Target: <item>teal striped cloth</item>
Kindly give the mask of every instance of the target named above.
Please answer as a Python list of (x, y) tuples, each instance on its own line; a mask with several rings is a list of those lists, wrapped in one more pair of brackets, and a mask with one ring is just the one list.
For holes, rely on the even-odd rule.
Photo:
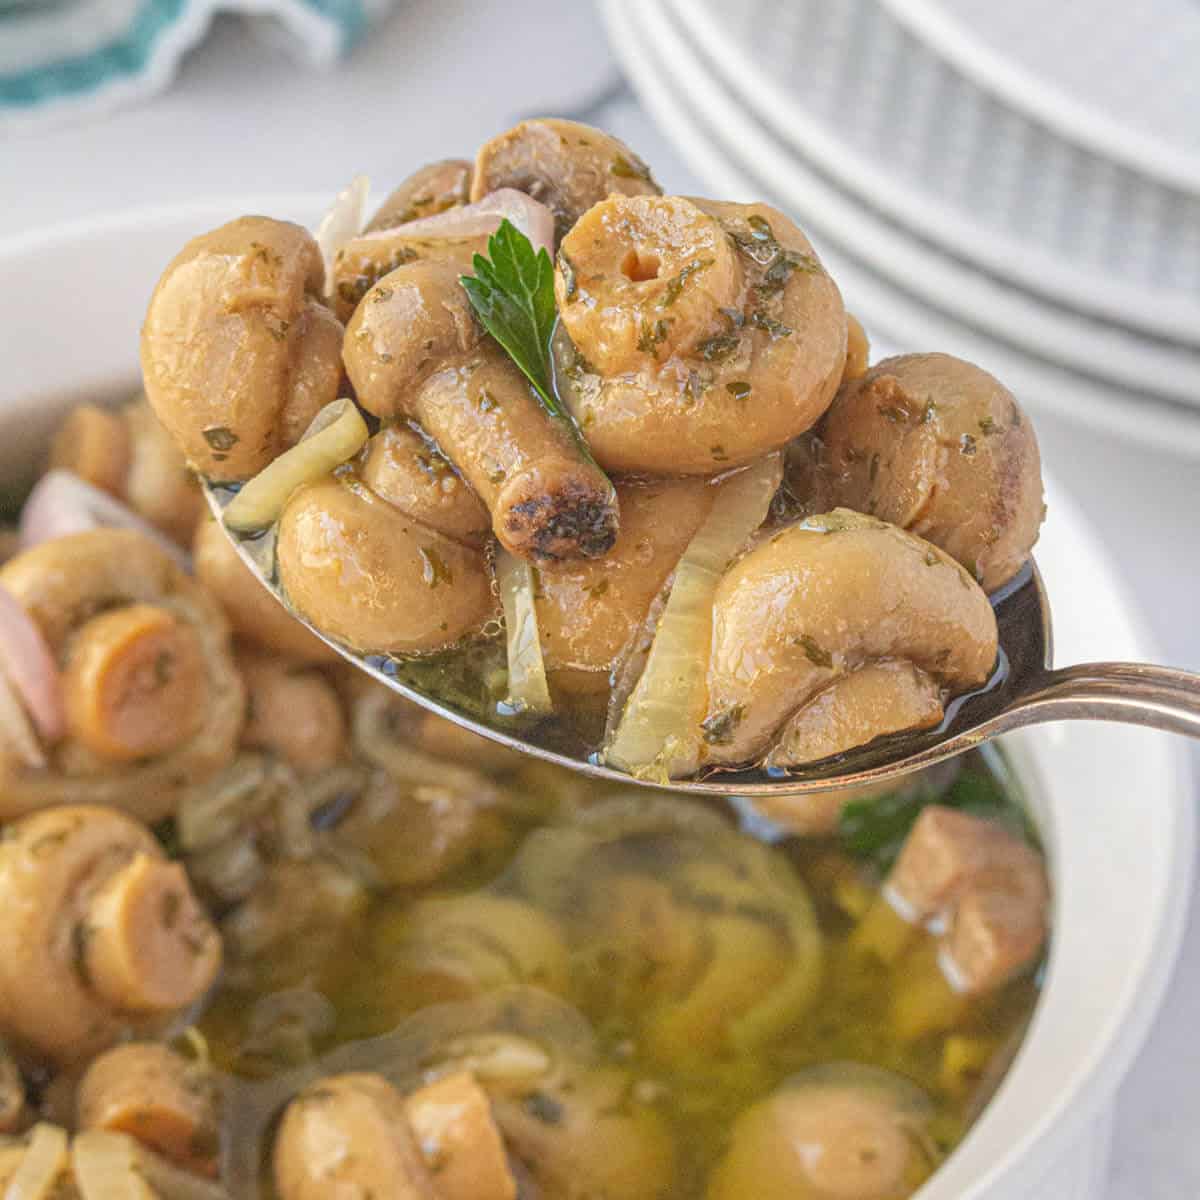
[[(0, 0), (0, 128), (29, 125), (102, 111), (158, 91), (169, 83), (181, 56), (205, 36), (215, 11), (236, 11), (245, 6), (238, 0)], [(273, 33), (282, 32), (303, 58), (317, 66), (329, 66), (351, 49), (372, 23), (391, 7), (392, 0), (258, 0), (247, 19)]]

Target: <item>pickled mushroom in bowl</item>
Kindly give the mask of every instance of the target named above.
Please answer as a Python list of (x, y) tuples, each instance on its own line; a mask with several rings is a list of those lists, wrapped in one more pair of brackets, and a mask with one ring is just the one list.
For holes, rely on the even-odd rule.
[[(646, 781), (759, 763), (781, 773), (942, 718), (947, 703), (989, 682), (997, 652), (991, 590), (1028, 555), (1042, 510), (1029, 422), (998, 381), (939, 354), (870, 363), (865, 339), (803, 234), (774, 209), (663, 195), (636, 153), (597, 130), (549, 120), (524, 122), (467, 159), (444, 159), (401, 183), (373, 217), (356, 182), (314, 238), (301, 228), (254, 216), (199, 239), (178, 256), (156, 294), (143, 341), (146, 397), (67, 410), (0, 565), (0, 1146), (0, 1189), (15, 1200), (296, 1200), (393, 1195), (429, 1200), (724, 1200), (736, 1196), (904, 1200), (954, 1151), (1002, 1079), (1035, 1009), (1050, 930), (1052, 884), (1021, 785), (999, 749), (980, 750), (887, 787), (762, 801), (753, 809), (591, 779), (521, 755), (410, 704), (345, 662), (294, 615), (348, 646), (391, 656), (392, 669), (474, 716), (583, 745)], [(196, 473), (235, 483), (224, 519), (260, 548), (273, 543), (290, 610), (259, 585), (217, 522), (200, 513)], [(524, 278), (545, 339), (513, 340), (507, 284)]]

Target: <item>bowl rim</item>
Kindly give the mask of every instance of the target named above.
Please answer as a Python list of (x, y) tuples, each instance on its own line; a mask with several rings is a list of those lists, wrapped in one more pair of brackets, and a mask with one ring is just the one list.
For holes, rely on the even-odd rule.
[[(987, 1166), (955, 1194), (937, 1184), (945, 1165), (918, 1194), (927, 1200), (982, 1200), (1020, 1182), (1030, 1188), (1048, 1171), (1068, 1140), (1079, 1135), (1100, 1115), (1145, 1039), (1163, 998), (1182, 940), (1190, 895), (1196, 820), (1192, 802), (1192, 771), (1181, 740), (1158, 735), (1151, 744), (1171, 793), (1158, 805), (1171, 829), (1170, 853), (1157, 890), (1157, 901), (1136, 961), (1125, 973), (1130, 985), (1108, 1011), (1099, 1036), (1073, 1060), (1070, 1077), (1003, 1148), (986, 1150)], [(49, 252), (73, 252), (92, 240), (181, 234), (177, 246), (196, 232), (245, 211), (268, 211), (310, 222), (329, 203), (329, 197), (305, 193), (262, 194), (208, 198), (183, 204), (149, 205), (94, 216), (0, 238), (0, 275), (30, 267), (30, 258)], [(1102, 581), (1120, 619), (1123, 653), (1153, 658), (1153, 642), (1146, 634), (1144, 623), (1097, 534), (1074, 503), (1050, 481), (1051, 522), (1067, 531), (1075, 552)], [(1032, 1053), (1049, 1004), (1070, 993), (1071, 981), (1059, 969), (1058, 941), (1051, 945), (1045, 988), (1019, 1053), (998, 1093), (948, 1161), (971, 1161), (975, 1144), (987, 1136), (989, 1114), (1016, 1081), (1021, 1063)], [(1039, 745), (1046, 730), (1030, 730), (1010, 740), (1023, 778), (1032, 781), (1035, 798), (1039, 790)], [(1060, 796), (1046, 793), (1045, 828), (1053, 857)], [(21, 400), (0, 383), (0, 426), (8, 408), (20, 408)], [(136, 346), (130, 346), (126, 379), (136, 379)]]

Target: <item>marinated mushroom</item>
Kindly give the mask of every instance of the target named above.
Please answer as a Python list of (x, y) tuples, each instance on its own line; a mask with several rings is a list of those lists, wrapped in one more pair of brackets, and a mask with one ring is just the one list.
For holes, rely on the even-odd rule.
[(163, 427), (141, 396), (116, 412), (88, 404), (73, 409), (56, 433), (50, 449), (49, 468), (67, 470), (89, 484), (112, 495), (176, 541), (187, 544), (204, 507), (199, 487), (170, 434)]
[(525, 192), (548, 207), (554, 214), (557, 238), (561, 239), (587, 210), (610, 195), (657, 195), (661, 192), (643, 161), (619, 140), (592, 126), (562, 119), (542, 118), (526, 120), (482, 145), (475, 162), (470, 195), (472, 202), (497, 189), (509, 187)]
[[(769, 751), (780, 729), (809, 760), (845, 750), (850, 737), (863, 740), (897, 730), (897, 714), (928, 723), (940, 718), (941, 699), (984, 684), (994, 667), (998, 638), (995, 617), (981, 588), (945, 552), (891, 525), (842, 509), (783, 528), (730, 567), (716, 589), (705, 730), (710, 761), (727, 764), (753, 761)], [(803, 710), (813, 703), (830, 706), (839, 716), (835, 725), (809, 721)], [(784, 745), (773, 752), (774, 765), (792, 765)], [(873, 673), (864, 680), (846, 683), (851, 674), (870, 666)], [(822, 700), (822, 693), (833, 685), (840, 689), (834, 698)], [(909, 664), (908, 672), (890, 664)]]
[(212, 1178), (218, 1173), (219, 1121), (217, 1086), (212, 1070), (205, 1063), (190, 1061), (159, 1042), (137, 1042), (115, 1047), (94, 1059), (80, 1081), (76, 1097), (76, 1118), (78, 1129), (125, 1133), (187, 1170)]
[(256, 651), (242, 650), (237, 656), (237, 665), (247, 692), (247, 719), (241, 734), (241, 745), (271, 751), (304, 775), (329, 768), (345, 756), (348, 738), (342, 703), (333, 685), (317, 669)]
[(886, 359), (841, 389), (812, 439), (793, 458), (792, 488), (812, 513), (843, 505), (899, 525), (940, 547), (970, 571), (988, 593), (1010, 580), (1028, 558), (1044, 514), (1039, 452), (1032, 426), (1011, 393), (994, 377), (974, 365), (946, 354), (915, 354)]
[(440, 213), (468, 202), (473, 165), (464, 159), (448, 159), (429, 164), (417, 170), (390, 193), (366, 226), (365, 233), (377, 232)]
[(1028, 843), (992, 821), (933, 804), (922, 811), (886, 883), (884, 893), (891, 905), (907, 921), (942, 929), (939, 962), (951, 985), (959, 992), (974, 994), (995, 990), (1037, 959), (1048, 933), (1049, 887), (1042, 858)]
[(386, 925), (378, 932), (379, 952), (392, 958), (387, 970), (395, 990), (409, 1003), (429, 1004), (469, 998), (502, 987), (533, 985), (560, 996), (568, 990), (568, 948), (556, 920), (542, 910), (516, 898), (484, 892), (423, 900), (408, 909), (396, 939)]
[(335, 399), (341, 375), (341, 324), (319, 301), (325, 275), (317, 245), (302, 227), (264, 217), (243, 217), (190, 241), (168, 266), (151, 298), (142, 331), (140, 356), (148, 401), (193, 468), (214, 481), (243, 481), (253, 476), (300, 437), (318, 411)]
[(492, 1086), (493, 1110), (509, 1150), (527, 1172), (541, 1200), (572, 1200), (580, 1196), (594, 1196), (612, 1200), (666, 1200), (676, 1176), (676, 1149), (664, 1118), (649, 1104), (639, 1101), (635, 1077), (621, 1068), (596, 1066), (563, 1059), (547, 1077), (513, 1086)]
[(279, 521), (276, 552), (281, 586), (295, 610), (313, 625), (352, 648), (369, 652), (419, 653), (443, 649), (476, 634), (498, 611), (482, 553), (423, 525), (385, 501), (351, 475), (339, 475), (305, 486), (291, 496)]
[(192, 562), (197, 579), (221, 607), (233, 631), (237, 636), (266, 650), (299, 662), (326, 663), (338, 660), (337, 653), (290, 614), (256, 578), (215, 520), (208, 518), (198, 523), (192, 545)]
[(489, 513), (478, 496), (440, 451), (413, 428), (404, 424), (388, 424), (370, 439), (355, 467), (362, 482), (381, 498), (401, 511), (446, 536), (474, 547), (483, 547), (490, 530)]
[(499, 541), (515, 554), (536, 559), (598, 557), (610, 549), (617, 534), (618, 512), (613, 485), (584, 453), (568, 427), (547, 413), (518, 369), (497, 345), (483, 339), (455, 270), (442, 264), (414, 263), (390, 273), (367, 294), (347, 326), (344, 354), (346, 369), (362, 405), (383, 420), (413, 417), (461, 473), (491, 512), (493, 529)]
[(591, 207), (564, 239), (558, 255), (555, 282), (561, 329), (555, 348), (557, 384), (599, 464), (611, 471), (712, 475), (763, 456), (810, 428), (828, 407), (842, 377), (848, 340), (841, 296), (801, 231), (778, 211), (763, 204), (741, 205), (675, 197), (617, 196)]
[(182, 866), (168, 862), (156, 840), (143, 825), (111, 809), (73, 805), (37, 813), (8, 826), (0, 848), (0, 891), (7, 916), (0, 928), (0, 1026), (15, 1043), (66, 1068), (114, 1044), (128, 1030), (163, 1021), (198, 999), (211, 985), (221, 964), (221, 940), (193, 895)]
[(382, 1076), (362, 1073), (324, 1078), (301, 1093), (286, 1109), (274, 1147), (275, 1184), (282, 1200), (326, 1200), (330, 1197), (388, 1197), (392, 1200), (441, 1200), (405, 1112), (403, 1097)]
[(602, 559), (549, 564), (541, 568), (535, 603), (543, 654), (551, 683), (558, 689), (573, 693), (602, 691), (609, 685), (611, 673), (638, 632), (689, 541), (707, 515), (719, 486), (704, 481), (659, 479), (621, 482), (616, 486), (621, 515), (621, 530), (611, 551)]
[(921, 1091), (906, 1080), (882, 1070), (851, 1063), (836, 1063), (809, 1069), (745, 1112), (734, 1125), (730, 1149), (711, 1175), (707, 1200), (898, 1200), (911, 1195), (934, 1167), (925, 1130), (931, 1116), (931, 1105)]
[(0, 582), (37, 626), (61, 669), (68, 730), (46, 769), (21, 769), (10, 763), (0, 798), (0, 813), (9, 818), (47, 805), (80, 802), (110, 804), (154, 821), (171, 813), (183, 786), (214, 773), (232, 758), (243, 716), (244, 692), (230, 654), (227, 626), (216, 604), (162, 549), (137, 532), (107, 529), (69, 536), (28, 549), (0, 568)]

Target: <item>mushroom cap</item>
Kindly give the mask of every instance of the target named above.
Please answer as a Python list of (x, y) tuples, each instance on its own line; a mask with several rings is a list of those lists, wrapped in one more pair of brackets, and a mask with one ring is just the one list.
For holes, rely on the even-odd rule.
[(410, 175), (389, 194), (366, 226), (367, 233), (389, 229), (407, 222), (431, 216), (468, 202), (473, 167), (471, 162), (463, 159), (447, 159), (428, 164)]
[(328, 1200), (332, 1197), (386, 1197), (390, 1200), (441, 1200), (431, 1173), (427, 1168), (406, 1115), (403, 1096), (379, 1074), (359, 1073), (326, 1077), (309, 1086), (287, 1106), (274, 1146), (274, 1177), (281, 1200)]
[(348, 736), (342, 701), (330, 680), (317, 669), (252, 649), (240, 649), (236, 663), (247, 689), (247, 719), (240, 738), (243, 745), (273, 751), (303, 775), (322, 770), (335, 765), (345, 754)]
[(460, 270), (446, 262), (420, 261), (407, 263), (386, 275), (368, 291), (346, 326), (343, 350), (344, 365), (360, 404), (368, 411), (384, 420), (411, 415), (412, 394), (422, 381), (448, 361), (474, 350), (483, 336), (459, 280)]
[(818, 430), (817, 457), (801, 458), (792, 488), (815, 511), (838, 505), (870, 513), (910, 530), (945, 550), (971, 572), (987, 592), (993, 591), (1020, 570), (1037, 538), (1044, 511), (1039, 451), (1033, 429), (1010, 392), (995, 378), (975, 365), (946, 354), (916, 354), (885, 359), (840, 390)]
[(497, 612), (482, 554), (450, 539), (402, 513), (350, 478), (331, 477), (300, 489), (289, 500), (278, 522), (277, 557), (281, 587), (298, 613), (333, 638), (364, 652), (416, 653), (443, 649), (477, 633)]
[(456, 275), (472, 273), (474, 255), (487, 253), (489, 236), (485, 234), (466, 234), (451, 236), (434, 236), (428, 231), (414, 231), (399, 227), (353, 237), (338, 251), (333, 264), (333, 310), (340, 320), (347, 323), (367, 293), (393, 271), (404, 265), (422, 262), (453, 268)]
[(706, 720), (728, 734), (708, 745), (711, 760), (732, 763), (752, 761), (764, 753), (785, 720), (836, 679), (867, 664), (883, 661), (909, 662), (954, 694), (984, 684), (993, 669), (999, 644), (995, 615), (983, 592), (970, 576), (943, 551), (894, 526), (849, 510), (840, 510), (783, 528), (733, 564), (721, 579), (715, 595)]
[(869, 1200), (904, 1200), (929, 1175), (932, 1165), (922, 1149), (921, 1129), (933, 1111), (927, 1099), (914, 1085), (885, 1071), (852, 1063), (833, 1063), (805, 1071), (741, 1115), (733, 1127), (731, 1147), (710, 1178), (708, 1200)]
[(660, 1113), (630, 1097), (632, 1078), (625, 1070), (564, 1061), (557, 1076), (535, 1082), (514, 1094), (493, 1096), (494, 1111), (511, 1153), (523, 1164), (544, 1197), (587, 1195), (613, 1200), (661, 1200), (676, 1180), (676, 1146)]
[(123, 414), (127, 427), (130, 450), (128, 470), (124, 477), (123, 494), (129, 506), (181, 544), (188, 544), (205, 510), (204, 500), (194, 474), (188, 467), (181, 451), (144, 399), (140, 398), (126, 407)]
[(93, 614), (140, 603), (163, 608), (195, 635), (206, 675), (207, 699), (203, 707), (204, 719), (197, 732), (173, 750), (117, 771), (96, 760), (71, 738), (60, 744), (57, 754), (87, 771), (73, 774), (54, 767), (46, 771), (9, 772), (0, 789), (0, 817), (14, 817), (46, 805), (81, 802), (113, 805), (153, 822), (171, 813), (183, 788), (215, 772), (232, 759), (243, 717), (245, 695), (230, 652), (228, 627), (220, 608), (202, 587), (180, 569), (162, 548), (140, 533), (128, 530), (98, 529), (45, 542), (19, 554), (0, 567), (0, 581), (36, 623), (57, 660), (64, 661), (76, 630)]
[[(143, 825), (112, 809), (82, 805), (47, 809), (10, 825), (0, 847), (0, 895), (4, 899), (5, 919), (0, 925), (0, 1022), (13, 1039), (62, 1065), (74, 1064), (110, 1046), (140, 1019), (139, 1014), (116, 1007), (97, 986), (107, 986), (114, 974), (94, 982), (85, 971), (97, 938), (110, 948), (123, 947), (137, 958), (158, 939), (179, 940), (183, 925), (159, 925), (168, 915), (165, 905), (147, 913), (136, 903), (140, 885), (133, 879), (134, 893), (106, 902), (104, 889), (116, 885), (123, 889), (131, 867), (140, 880), (168, 865), (156, 840)], [(197, 998), (210, 983), (220, 962), (219, 939), (204, 921), (196, 928), (204, 933), (204, 958), (183, 963), (184, 1003)], [(180, 899), (170, 907), (173, 922), (193, 916), (184, 911), (193, 904), (185, 879), (174, 879), (170, 891)]]
[[(727, 204), (694, 198), (612, 197), (588, 212), (563, 242), (555, 275), (563, 331), (555, 343), (556, 383), (601, 466), (614, 471), (712, 475), (759, 458), (810, 428), (828, 407), (842, 376), (847, 344), (846, 318), (840, 294), (800, 229), (770, 206)], [(654, 264), (683, 265), (671, 274), (650, 272)], [(639, 338), (630, 351), (629, 338), (635, 328)], [(605, 361), (621, 366), (607, 372)]]
[(388, 424), (371, 438), (356, 465), (360, 479), (378, 496), (406, 514), (445, 535), (470, 546), (481, 547), (490, 531), (490, 516), (479, 496), (457, 472), (448, 459), (413, 428), (405, 424)]
[(655, 195), (661, 192), (643, 161), (622, 142), (599, 129), (573, 121), (551, 118), (528, 119), (485, 143), (477, 154), (469, 199), (476, 201), (499, 188), (510, 187), (522, 191), (549, 207), (554, 214), (557, 237), (561, 238), (589, 208), (611, 194)]
[(340, 374), (340, 323), (319, 301), (325, 275), (317, 244), (302, 226), (248, 215), (191, 240), (167, 267), (151, 298), (142, 331), (141, 358), (146, 394), (154, 411), (181, 448), (189, 463), (204, 476), (218, 480), (244, 480), (255, 474), (301, 435), (317, 411), (335, 398)]

